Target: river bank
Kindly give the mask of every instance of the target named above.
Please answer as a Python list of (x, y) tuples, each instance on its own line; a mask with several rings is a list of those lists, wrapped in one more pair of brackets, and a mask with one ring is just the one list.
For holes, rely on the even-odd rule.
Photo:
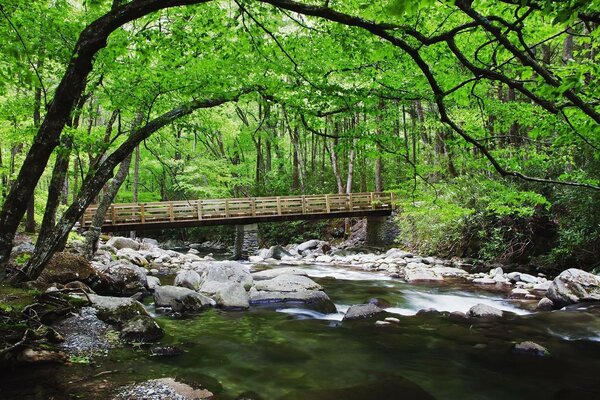
[[(54, 398), (67, 398), (93, 386), (88, 398), (123, 398), (124, 394), (146, 398), (170, 391), (154, 379), (173, 378), (191, 384), (190, 390), (206, 390), (206, 398), (369, 398), (366, 393), (375, 391), (380, 398), (393, 398), (400, 391), (412, 394), (413, 398), (454, 398), (470, 386), (471, 393), (461, 398), (533, 398), (542, 394), (550, 398), (563, 389), (595, 393), (598, 389), (585, 371), (578, 376), (565, 371), (565, 365), (589, 368), (598, 362), (600, 318), (593, 304), (571, 306), (554, 312), (534, 311), (552, 288), (574, 288), (563, 279), (502, 271), (469, 272), (476, 268), (463, 260), (443, 260), (418, 256), (395, 249), (377, 254), (354, 254), (333, 249), (321, 240), (262, 250), (247, 262), (218, 261), (192, 250), (184, 253), (161, 249), (158, 244), (147, 240), (141, 243), (117, 237), (103, 245), (92, 265), (97, 273), (110, 278), (111, 286), (97, 286), (98, 292), (111, 297), (89, 295), (93, 306), (82, 309), (80, 318), (92, 319), (93, 309), (107, 330), (101, 339), (122, 337), (102, 350), (85, 350), (89, 362), (62, 367), (52, 380), (58, 385)], [(141, 328), (129, 325), (107, 310), (114, 305), (136, 304), (131, 295), (145, 304), (126, 320), (146, 314), (157, 321), (163, 334), (156, 334), (151, 323)], [(65, 333), (65, 342), (76, 348), (88, 342), (74, 340), (92, 329), (82, 324), (82, 330)], [(578, 286), (574, 301), (594, 299), (596, 286)], [(9, 390), (4, 382), (1, 389), (6, 398), (22, 397), (26, 389)], [(511, 388), (493, 383), (500, 372), (513, 381)], [(518, 375), (534, 364), (538, 370), (526, 379)], [(571, 379), (558, 378), (559, 369)], [(529, 345), (523, 342), (535, 342), (542, 348)], [(532, 382), (544, 384), (533, 389)], [(146, 336), (146, 327), (155, 334)]]

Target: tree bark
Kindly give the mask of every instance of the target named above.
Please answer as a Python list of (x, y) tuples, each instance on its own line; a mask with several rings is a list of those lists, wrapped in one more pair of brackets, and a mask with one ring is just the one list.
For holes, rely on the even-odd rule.
[(127, 177), (131, 162), (132, 156), (130, 153), (121, 163), (117, 173), (112, 180), (102, 198), (98, 204), (97, 210), (92, 219), (90, 227), (85, 236), (84, 255), (88, 260), (92, 260), (96, 251), (101, 232), (101, 228), (105, 220), (106, 214), (121, 186)]

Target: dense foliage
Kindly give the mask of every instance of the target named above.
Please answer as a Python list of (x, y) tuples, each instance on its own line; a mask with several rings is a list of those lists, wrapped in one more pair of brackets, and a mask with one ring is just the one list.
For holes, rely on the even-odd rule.
[[(553, 265), (595, 267), (600, 259), (600, 145), (598, 64), (599, 8), (596, 2), (506, 1), (339, 1), (298, 3), (286, 0), (244, 1), (169, 1), (158, 7), (151, 0), (117, 1), (45, 0), (32, 3), (19, 0), (1, 0), (0, 37), (0, 149), (1, 203), (30, 164), (26, 160), (30, 144), (46, 127), (54, 97), (82, 45), (80, 33), (94, 21), (134, 5), (153, 8), (114, 28), (104, 47), (98, 48), (81, 94), (76, 97), (51, 157), (37, 183), (28, 214), (40, 224), (54, 188), (60, 195), (59, 214), (75, 201), (110, 156), (142, 127), (148, 126), (191, 102), (224, 97), (219, 101), (173, 118), (135, 145), (128, 176), (115, 201), (139, 201), (357, 191), (394, 190), (400, 193), (402, 244), (424, 252)], [(66, 176), (56, 174), (62, 157)], [(289, 232), (290, 240), (306, 236)]]

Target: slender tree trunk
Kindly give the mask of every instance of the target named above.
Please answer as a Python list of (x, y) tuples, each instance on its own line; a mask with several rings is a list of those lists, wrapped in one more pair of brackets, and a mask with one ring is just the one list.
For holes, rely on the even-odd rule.
[[(382, 156), (383, 150), (380, 143), (377, 141), (377, 149), (378, 155), (375, 161), (375, 192), (383, 192), (383, 161)], [(385, 102), (382, 100), (380, 100), (378, 110), (379, 112), (377, 120), (378, 124), (377, 134), (381, 137), (385, 133), (383, 132), (384, 128), (383, 126), (384, 118)]]
[(121, 186), (127, 177), (129, 170), (132, 156), (130, 154), (120, 165), (119, 169), (99, 203), (97, 210), (93, 217), (90, 227), (85, 236), (84, 255), (88, 260), (92, 260), (96, 251), (101, 232), (101, 228), (105, 220), (106, 215), (113, 201)]
[[(139, 199), (139, 175), (140, 153), (140, 149), (139, 144), (136, 148), (135, 152), (134, 175), (133, 180), (132, 203), (138, 203)], [(130, 235), (131, 240), (136, 238), (136, 232), (131, 230)]]
[[(25, 231), (29, 233), (34, 233), (36, 228), (35, 215), (35, 189), (28, 202), (26, 214), (26, 220)], [(35, 89), (34, 100), (34, 106), (33, 117), (34, 127), (39, 128), (41, 121), (41, 88), (37, 85)], [(38, 67), (40, 67), (40, 63), (38, 61)]]

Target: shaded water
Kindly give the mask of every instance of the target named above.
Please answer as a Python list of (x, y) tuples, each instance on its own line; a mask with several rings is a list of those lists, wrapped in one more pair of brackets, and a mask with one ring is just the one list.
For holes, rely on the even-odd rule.
[[(175, 345), (186, 351), (182, 356), (166, 358), (151, 357), (147, 349), (124, 349), (113, 351), (105, 358), (97, 358), (96, 365), (44, 368), (30, 371), (27, 375), (2, 380), (0, 398), (11, 398), (106, 398), (108, 391), (119, 384), (166, 376), (208, 387), (223, 399), (234, 398), (245, 392), (254, 392), (254, 398), (271, 399), (463, 399), (600, 399), (600, 313), (593, 309), (544, 313), (531, 313), (517, 304), (505, 301), (503, 294), (469, 290), (462, 285), (432, 286), (408, 285), (378, 274), (315, 265), (307, 267), (309, 273), (322, 285), (341, 311), (353, 304), (361, 303), (373, 297), (385, 298), (393, 306), (387, 311), (405, 315), (414, 315), (419, 309), (427, 307), (450, 311), (465, 311), (476, 303), (482, 302), (520, 314), (500, 320), (476, 321), (455, 320), (437, 315), (399, 316), (401, 324), (387, 327), (375, 327), (371, 321), (341, 323), (342, 313), (325, 315), (294, 305), (257, 307), (245, 312), (209, 311), (197, 317), (182, 319), (160, 316), (159, 321), (168, 334), (160, 345)], [(512, 344), (530, 339), (548, 348), (551, 356), (542, 358), (515, 355), (511, 353)], [(46, 379), (45, 388), (34, 387)], [(114, 371), (109, 374), (92, 377), (104, 371)]]

